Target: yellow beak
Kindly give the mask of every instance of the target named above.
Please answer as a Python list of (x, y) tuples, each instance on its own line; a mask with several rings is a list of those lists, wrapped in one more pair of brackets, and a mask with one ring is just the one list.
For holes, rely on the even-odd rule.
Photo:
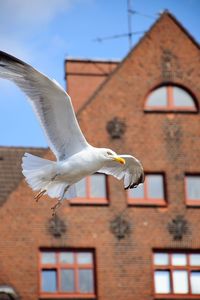
[(119, 157), (114, 157), (114, 160), (122, 164), (125, 164), (125, 160), (123, 158)]

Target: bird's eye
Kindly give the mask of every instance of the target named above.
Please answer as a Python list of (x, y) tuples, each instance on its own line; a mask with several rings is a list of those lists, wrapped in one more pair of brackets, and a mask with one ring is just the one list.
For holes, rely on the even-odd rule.
[(112, 152), (108, 151), (107, 152), (108, 155), (112, 155)]

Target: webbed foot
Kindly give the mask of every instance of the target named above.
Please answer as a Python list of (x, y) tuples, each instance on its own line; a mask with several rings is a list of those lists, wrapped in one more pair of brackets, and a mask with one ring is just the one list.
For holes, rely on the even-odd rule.
[(61, 200), (57, 200), (59, 201), (52, 207), (51, 206), (52, 211), (53, 209), (52, 216), (55, 216), (56, 212), (56, 210), (60, 207), (62, 203), (61, 204)]

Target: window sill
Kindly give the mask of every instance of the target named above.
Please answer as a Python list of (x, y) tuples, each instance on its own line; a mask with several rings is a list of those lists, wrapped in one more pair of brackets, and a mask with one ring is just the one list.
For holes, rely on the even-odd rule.
[(104, 198), (93, 198), (95, 199), (89, 198), (91, 199), (85, 198), (76, 198), (69, 201), (70, 205), (82, 205), (93, 206), (100, 205), (105, 206), (109, 205), (109, 203), (108, 199)]
[(128, 199), (128, 205), (133, 206), (150, 206), (165, 207), (167, 206), (167, 202), (163, 200), (145, 200), (141, 199), (143, 200), (135, 199)]
[(68, 300), (75, 300), (73, 299), (80, 300), (85, 299), (85, 300), (89, 299), (87, 300), (91, 299), (95, 300), (96, 298), (96, 296), (92, 294), (79, 295), (75, 294), (63, 295), (65, 294), (42, 294), (44, 295), (40, 295), (39, 299), (52, 300), (52, 299), (61, 300), (67, 299)]
[(186, 202), (186, 206), (191, 207), (200, 207), (200, 199), (198, 200), (187, 200)]
[(161, 299), (159, 300), (168, 299), (182, 299), (180, 300), (185, 299), (200, 299), (200, 294), (158, 294), (154, 296), (154, 299)]
[(181, 110), (177, 109), (162, 109), (156, 108), (158, 109), (154, 108), (145, 108), (144, 111), (146, 113), (166, 113), (164, 114), (169, 113), (175, 113), (190, 114), (197, 114), (198, 112), (198, 110), (194, 109), (184, 109), (186, 110), (182, 109), (183, 110), (179, 109)]

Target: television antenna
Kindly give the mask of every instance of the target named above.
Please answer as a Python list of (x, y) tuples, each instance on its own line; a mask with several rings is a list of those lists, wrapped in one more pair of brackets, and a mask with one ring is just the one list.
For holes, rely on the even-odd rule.
[(99, 37), (93, 40), (93, 41), (98, 42), (103, 42), (106, 40), (116, 39), (126, 37), (128, 37), (129, 47), (130, 50), (132, 47), (132, 36), (135, 35), (140, 35), (145, 33), (147, 31), (132, 31), (132, 19), (133, 15), (137, 15), (136, 14), (144, 17), (152, 19), (156, 19), (157, 15), (160, 15), (158, 14), (157, 14), (154, 16), (146, 14), (144, 14), (138, 11), (132, 9), (132, 0), (127, 0), (127, 13), (128, 27), (128, 31), (127, 33), (117, 34), (110, 36)]

